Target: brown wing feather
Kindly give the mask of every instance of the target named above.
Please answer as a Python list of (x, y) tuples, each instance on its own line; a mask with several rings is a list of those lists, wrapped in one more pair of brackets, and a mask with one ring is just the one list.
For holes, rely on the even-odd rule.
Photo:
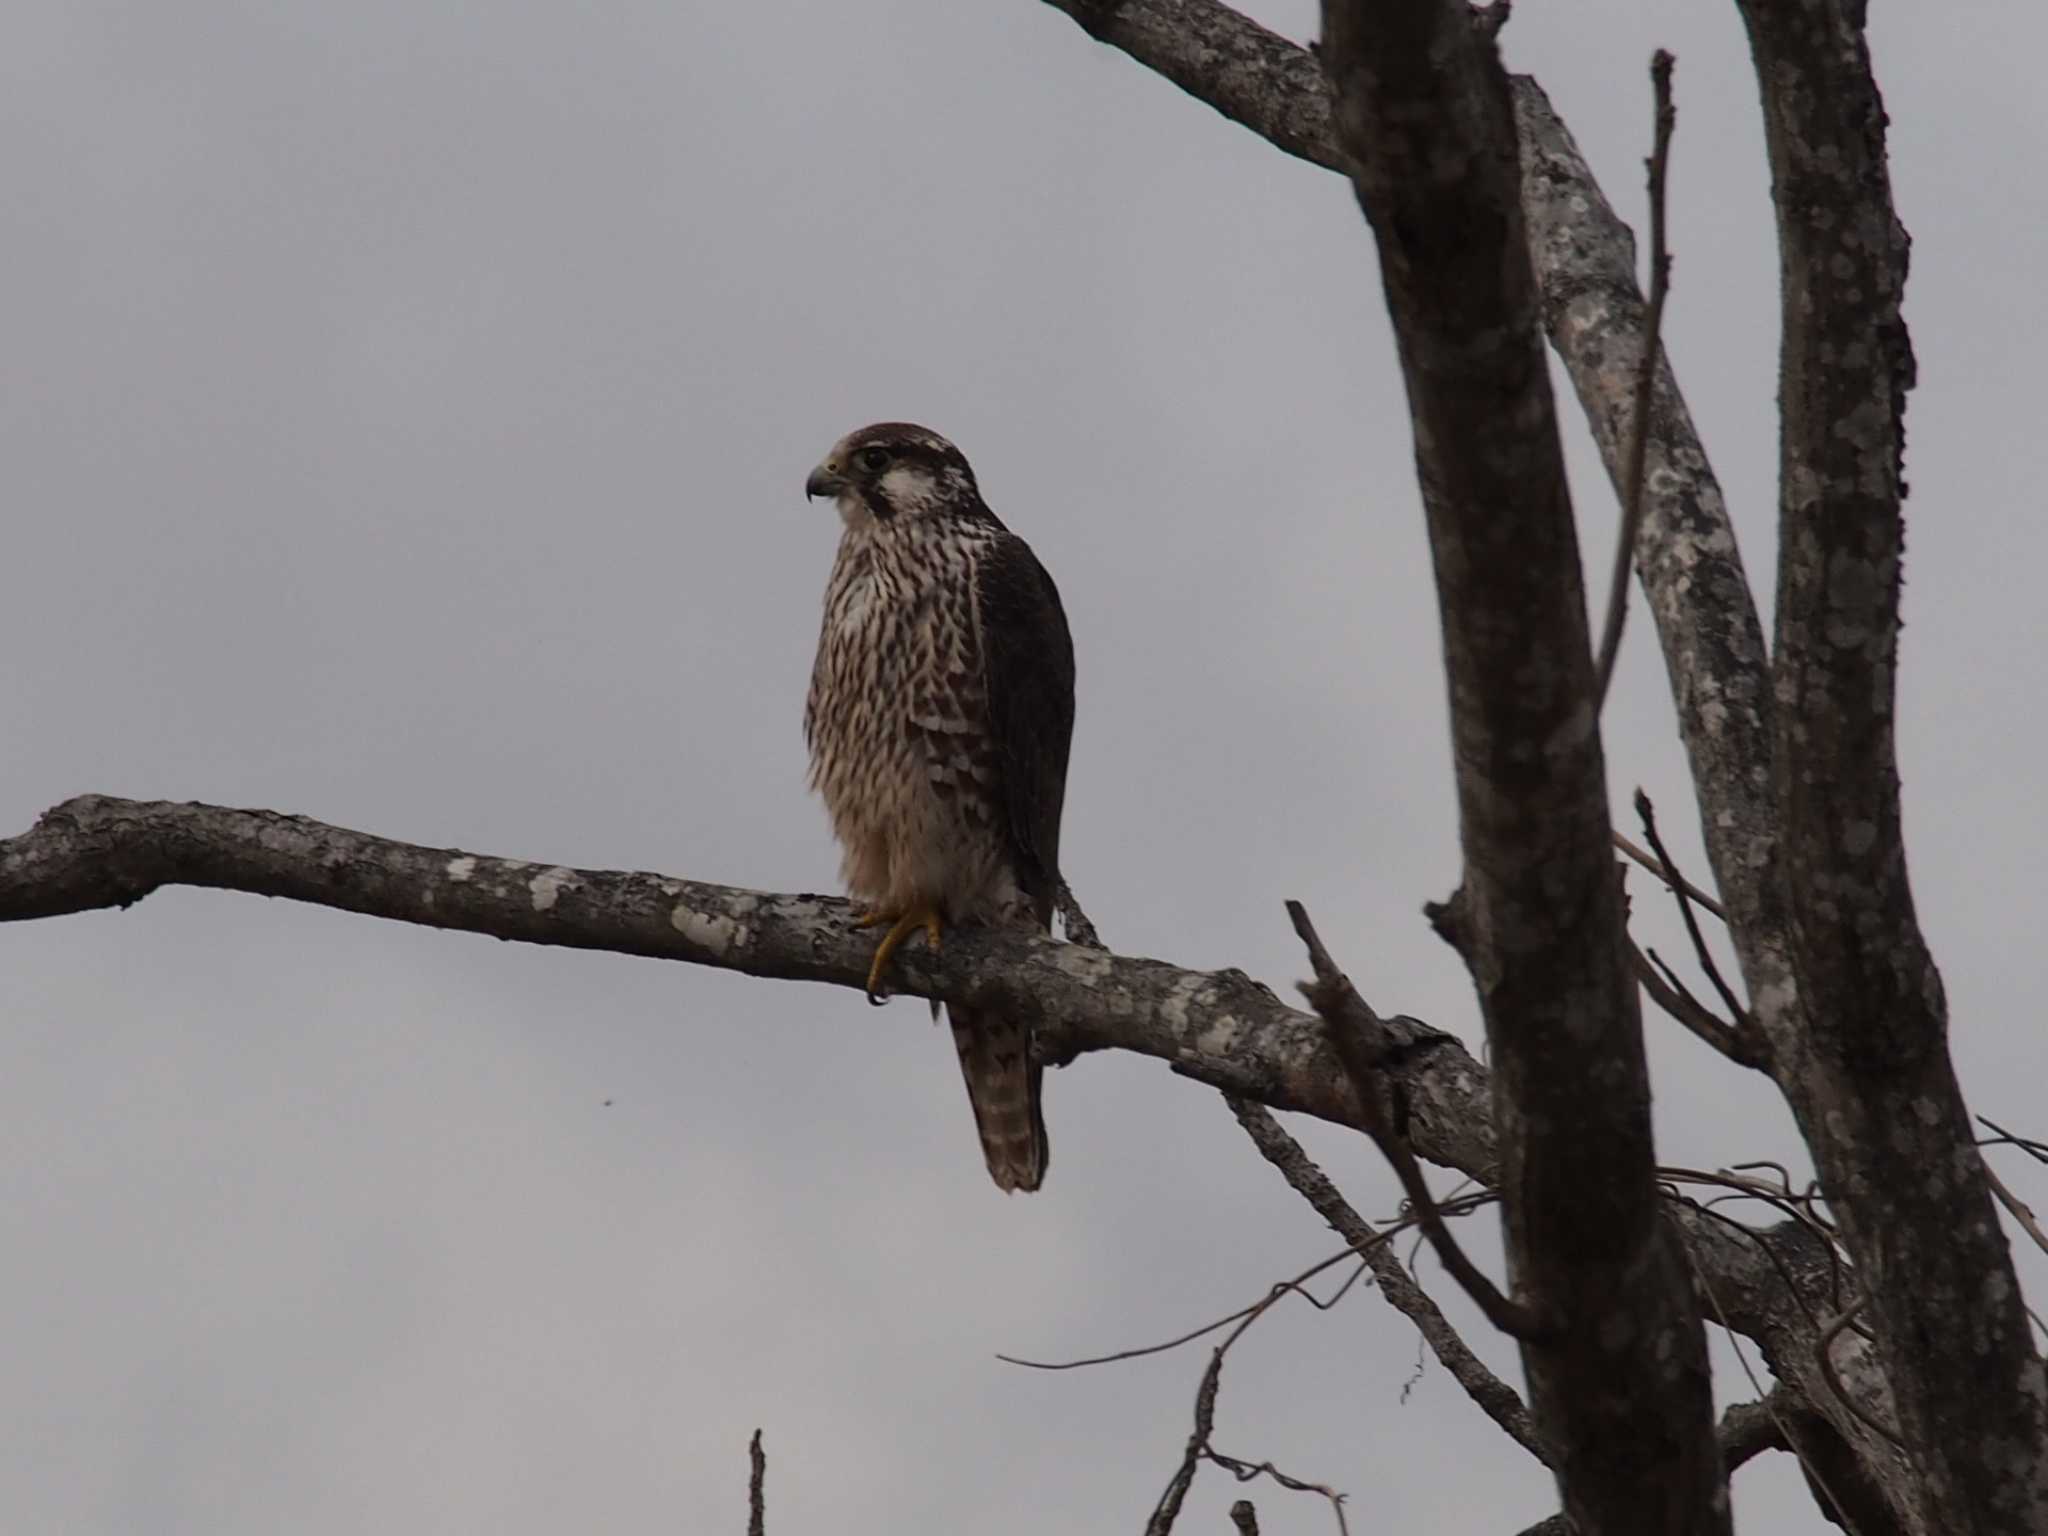
[[(997, 814), (1016, 875), (1040, 927), (1049, 929), (1059, 884), (1059, 837), (1074, 712), (1074, 659), (1070, 633), (1055, 585), (1024, 541), (1006, 531), (978, 562), (976, 591), (988, 724), (998, 772)], [(947, 1009), (990, 1177), (1006, 1192), (1039, 1189), (1049, 1161), (1049, 1145), (1041, 1107), (1042, 1067), (1031, 1058), (1028, 1027), (1012, 1019)]]
[(1020, 882), (1030, 896), (1042, 923), (1049, 925), (1059, 883), (1059, 836), (1075, 706), (1075, 669), (1071, 636), (1056, 587), (1025, 541), (1005, 532), (978, 564), (977, 589), (989, 722), (1001, 780), (1001, 809)]

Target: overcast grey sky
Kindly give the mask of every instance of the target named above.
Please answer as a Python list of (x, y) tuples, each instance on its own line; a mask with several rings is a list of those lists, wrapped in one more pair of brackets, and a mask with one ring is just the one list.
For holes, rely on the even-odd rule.
[[(1436, 632), (1404, 414), (1369, 239), (1344, 184), (1229, 125), (1034, 1), (847, 0), (806, 5), (16, 0), (0, 33), (0, 456), (7, 482), (0, 835), (84, 790), (273, 807), (437, 845), (783, 889), (829, 888), (837, 860), (804, 776), (799, 717), (837, 520), (800, 494), (806, 470), (841, 431), (877, 418), (917, 418), (951, 435), (1062, 585), (1082, 669), (1064, 862), (1112, 944), (1285, 985), (1304, 970), (1279, 903), (1301, 896), (1374, 1002), (1479, 1037), (1466, 979), (1418, 916), (1458, 871)], [(241, 896), (173, 890), (126, 911), (0, 931), (0, 1524), (14, 1533), (739, 1531), (749, 1431), (767, 1428), (771, 1532), (1136, 1530), (1183, 1446), (1200, 1352), (1056, 1376), (999, 1365), (1148, 1343), (1242, 1305), (1337, 1245), (1256, 1156), (1214, 1095), (1140, 1060), (1090, 1058), (1047, 1082), (1053, 1165), (1042, 1195), (1003, 1199), (982, 1171), (950, 1043), (918, 1004), (406, 928)], [(2048, 1052), (2039, 1018), (2040, 434), (2043, 17), (2015, 0), (1949, 6), (1875, 6), (1899, 206), (1916, 240), (1903, 758), (1915, 891), (1949, 985), (1956, 1054), (1976, 1109), (2040, 1131)], [(1519, 9), (1505, 51), (1543, 80), (1620, 208), (1637, 217), (1652, 47), (1679, 55), (1669, 346), (1770, 604), (1777, 274), (1754, 91), (1733, 6), (1605, 0)], [(1323, 1315), (1281, 1308), (1240, 1344), (1225, 1375), (1218, 1445), (1351, 1491), (1359, 1529), (1509, 1532), (1551, 1510), (1548, 1480), (1467, 1402), (1375, 1295)], [(1755, 1084), (1652, 1017), (1660, 1143), (1671, 1162), (1797, 1155), (1786, 1117)], [(1659, 660), (1639, 614), (1606, 723), (1615, 790), (1645, 784), (1694, 867), (1698, 847)], [(1818, 1529), (1787, 1459), (1743, 1471), (1736, 1510), (1750, 1530)], [(1588, 569), (1605, 572), (1614, 510), (1574, 407), (1565, 408)], [(1393, 1185), (1362, 1138), (1304, 1132), (1363, 1209), (1390, 1210)], [(1268, 1536), (1333, 1529), (1319, 1500), (1259, 1488)], [(1238, 1489), (1211, 1471), (1184, 1528), (1214, 1533)], [(1274, 0), (1253, 13), (1305, 39), (1315, 7)], [(1671, 922), (1638, 881), (1643, 927), (1675, 953)], [(1723, 1396), (1752, 1395), (1724, 1349)]]

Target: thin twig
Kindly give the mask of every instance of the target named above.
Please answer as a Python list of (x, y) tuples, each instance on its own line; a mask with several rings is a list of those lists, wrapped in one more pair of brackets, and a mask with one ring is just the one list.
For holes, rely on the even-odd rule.
[(1350, 1248), (1324, 1259), (1288, 1281), (1276, 1282), (1261, 1300), (1166, 1341), (1095, 1356), (1055, 1362), (1038, 1361), (999, 1353), (996, 1358), (1009, 1364), (1045, 1371), (1062, 1371), (1113, 1363), (1167, 1352), (1235, 1323), (1253, 1319), (1286, 1294), (1299, 1294), (1320, 1312), (1334, 1307), (1364, 1270), (1364, 1265), (1327, 1300), (1321, 1300), (1305, 1288), (1305, 1282), (1337, 1264), (1357, 1256)]
[(1316, 979), (1301, 989), (1327, 1025), (1330, 1040), (1357, 1092), (1363, 1125), (1394, 1169), (1427, 1237), (1447, 1270), (1495, 1327), (1520, 1340), (1537, 1339), (1546, 1330), (1531, 1309), (1508, 1298), (1465, 1254), (1447, 1228), (1414, 1155), (1404, 1139), (1391, 1132), (1381, 1111), (1378, 1089), (1386, 1028), (1335, 964), (1300, 902), (1290, 900), (1286, 905), (1294, 927), (1308, 951)]
[[(1829, 1264), (1829, 1299), (1838, 1308), (1845, 1304), (1847, 1271), (1835, 1232), (1817, 1209), (1820, 1197), (1813, 1185), (1805, 1195), (1794, 1195), (1727, 1170), (1711, 1172), (1675, 1166), (1659, 1166), (1657, 1173), (1661, 1184), (1694, 1183), (1724, 1188), (1734, 1192), (1720, 1199), (1746, 1199), (1768, 1204), (1805, 1229), (1821, 1246)], [(1706, 1216), (1726, 1224), (1753, 1241), (1776, 1270), (1787, 1292), (1805, 1313), (1809, 1325), (1817, 1330), (1821, 1320), (1806, 1304), (1793, 1276), (1762, 1233), (1712, 1208), (1717, 1202), (1695, 1202), (1672, 1191), (1673, 1198), (1685, 1199)]]
[(1169, 1536), (1200, 1463), (1202, 1450), (1213, 1426), (1214, 1403), (1220, 1380), (1220, 1368), (1229, 1340), (1215, 1350), (1201, 1380), (1196, 1397), (1195, 1426), (1188, 1439), (1183, 1456), (1146, 1525), (1144, 1536)]
[(1385, 1241), (1386, 1233), (1375, 1230), (1347, 1201), (1297, 1142), (1263, 1106), (1235, 1098), (1229, 1100), (1231, 1109), (1262, 1154), (1371, 1267), (1385, 1299), (1414, 1323), (1424, 1341), (1473, 1401), (1510, 1436), (1546, 1466), (1553, 1464), (1518, 1393), (1481, 1362)]
[(1675, 114), (1671, 93), (1672, 55), (1661, 48), (1653, 54), (1650, 69), (1655, 101), (1653, 152), (1646, 163), (1651, 235), (1650, 291), (1634, 397), (1630, 440), (1624, 475), (1625, 497), (1596, 669), (1595, 714), (1603, 707), (1614, 671), (1625, 619), (1629, 579), (1643, 511), (1645, 471), (1655, 379), (1659, 360), (1661, 323), (1669, 283), (1670, 259), (1666, 244), (1665, 185)]
[(1701, 1004), (1672, 966), (1668, 964), (1653, 947), (1645, 951), (1645, 958), (1667, 988), (1692, 1007), (1703, 1010), (1705, 1005)]
[[(1706, 943), (1693, 911), (1686, 887), (1658, 834), (1653, 804), (1642, 788), (1635, 791), (1634, 804), (1651, 847), (1667, 874), (1667, 883), (1673, 891), (1685, 926), (1701, 964), (1728, 1008), (1738, 1033), (1754, 1033), (1754, 1022), (1725, 980)], [(1760, 1038), (1754, 1041), (1760, 1052), (1764, 1044)]]
[(765, 1536), (765, 1499), (764, 1490), (766, 1461), (761, 1431), (758, 1427), (752, 1435), (749, 1449), (751, 1468), (749, 1491), (749, 1511), (748, 1536)]
[(1787, 1168), (1783, 1164), (1771, 1159), (1757, 1159), (1731, 1165), (1731, 1171), (1738, 1173), (1746, 1173), (1756, 1169), (1770, 1169), (1779, 1175), (1779, 1187), (1776, 1192), (1788, 1198), (1792, 1197), (1791, 1177)]
[(1995, 1133), (1995, 1137), (1978, 1143), (1982, 1145), (2008, 1144), (2019, 1148), (2037, 1161), (2048, 1165), (2048, 1144), (2012, 1133), (1979, 1113), (1975, 1117), (1978, 1122)]
[[(1146, 1536), (1168, 1536), (1201, 1460), (1216, 1461), (1243, 1482), (1264, 1473), (1288, 1489), (1321, 1493), (1333, 1506), (1341, 1536), (1348, 1536), (1342, 1494), (1322, 1485), (1296, 1481), (1267, 1463), (1252, 1466), (1214, 1451), (1210, 1440), (1223, 1356), (1252, 1323), (1284, 1295), (1298, 1294), (1320, 1310), (1332, 1309), (1367, 1270), (1362, 1262), (1325, 1302), (1306, 1289), (1307, 1280), (1345, 1258), (1378, 1246), (1369, 1240), (1367, 1247), (1331, 1257), (1290, 1281), (1276, 1284), (1262, 1301), (1231, 1316), (1162, 1344), (1091, 1359), (1059, 1363), (1042, 1363), (1001, 1356), (1006, 1362), (1050, 1370), (1068, 1369), (1166, 1351), (1235, 1321), (1237, 1326), (1215, 1350), (1196, 1394), (1195, 1429), (1182, 1459), (1146, 1526)], [(1089, 948), (1104, 949), (1098, 932), (1078, 902), (1068, 881), (1059, 880), (1055, 901), (1068, 942)], [(1250, 1501), (1238, 1501), (1230, 1511), (1241, 1536), (1258, 1536), (1256, 1516)]]
[(1674, 986), (1643, 951), (1630, 941), (1631, 962), (1640, 985), (1658, 1006), (1705, 1042), (1738, 1065), (1761, 1069), (1764, 1064), (1741, 1033), (1720, 1019), (1681, 986)]
[(1281, 1471), (1270, 1462), (1250, 1463), (1214, 1450), (1210, 1447), (1204, 1449), (1203, 1458), (1230, 1471), (1239, 1482), (1248, 1482), (1263, 1475), (1289, 1491), (1316, 1493), (1329, 1501), (1341, 1536), (1350, 1536), (1345, 1510), (1345, 1494), (1328, 1486), (1295, 1478)]
[(1253, 1464), (1215, 1451), (1211, 1443), (1222, 1362), (1226, 1354), (1278, 1294), (1252, 1311), (1214, 1350), (1197, 1390), (1193, 1428), (1182, 1458), (1145, 1527), (1145, 1536), (1168, 1536), (1201, 1461), (1208, 1460), (1228, 1470), (1242, 1483), (1264, 1474), (1289, 1491), (1315, 1492), (1330, 1501), (1341, 1536), (1349, 1536), (1343, 1494), (1329, 1487), (1291, 1477), (1267, 1462)]
[(1986, 1160), (1984, 1167), (1985, 1173), (1994, 1195), (2043, 1252), (2048, 1252), (2048, 1235), (2044, 1233), (2030, 1208), (2016, 1197)]
[[(1168, 1352), (1235, 1323), (1261, 1313), (1286, 1294), (1298, 1295), (1318, 1311), (1330, 1311), (1369, 1269), (1362, 1263), (1327, 1299), (1319, 1298), (1306, 1288), (1306, 1282), (1343, 1261), (1359, 1257), (1356, 1248), (1347, 1248), (1316, 1263), (1290, 1280), (1276, 1282), (1259, 1301), (1163, 1342), (1096, 1356), (1056, 1362), (1038, 1361), (999, 1353), (996, 1358), (1006, 1363), (1044, 1371), (1063, 1371), (1119, 1362)], [(1499, 1200), (1497, 1191), (1481, 1189), (1444, 1200), (1438, 1207), (1446, 1217), (1460, 1217)], [(1419, 1218), (1412, 1213), (1383, 1226), (1369, 1238), (1374, 1245), (1384, 1244), (1399, 1233), (1419, 1227)]]
[(1675, 878), (1679, 880), (1688, 896), (1695, 902), (1713, 914), (1725, 924), (1728, 918), (1725, 907), (1717, 897), (1673, 872), (1669, 872), (1646, 850), (1618, 831), (1611, 833), (1614, 846), (1638, 864), (1668, 884)]

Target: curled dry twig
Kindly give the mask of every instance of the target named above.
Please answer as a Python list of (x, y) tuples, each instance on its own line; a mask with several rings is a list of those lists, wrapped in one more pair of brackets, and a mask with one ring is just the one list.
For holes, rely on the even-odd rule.
[(1216, 1451), (1211, 1443), (1222, 1361), (1231, 1348), (1276, 1296), (1252, 1310), (1213, 1351), (1197, 1391), (1193, 1427), (1182, 1459), (1147, 1523), (1144, 1536), (1168, 1536), (1201, 1462), (1206, 1460), (1223, 1467), (1243, 1483), (1264, 1474), (1287, 1490), (1318, 1493), (1330, 1502), (1341, 1536), (1349, 1536), (1343, 1494), (1325, 1485), (1294, 1478), (1267, 1462), (1249, 1463)]
[[(997, 1354), (1002, 1362), (1037, 1370), (1063, 1371), (1145, 1357), (1171, 1351), (1239, 1321), (1253, 1319), (1288, 1294), (1299, 1295), (1319, 1311), (1329, 1311), (1367, 1271), (1364, 1263), (1327, 1299), (1318, 1298), (1305, 1287), (1308, 1281), (1348, 1259), (1360, 1257), (1356, 1244), (1319, 1261), (1290, 1279), (1276, 1282), (1260, 1300), (1158, 1344), (1135, 1347), (1097, 1356), (1050, 1362)], [(1493, 1190), (1475, 1190), (1442, 1202), (1438, 1209), (1447, 1217), (1461, 1217), (1499, 1200)], [(1387, 1244), (1393, 1237), (1420, 1224), (1417, 1216), (1412, 1213), (1383, 1225), (1365, 1241), (1375, 1247)]]
[(1362, 1263), (1327, 1300), (1318, 1298), (1306, 1288), (1306, 1282), (1355, 1255), (1349, 1248), (1316, 1263), (1289, 1280), (1276, 1282), (1259, 1301), (1167, 1340), (1151, 1345), (1139, 1346), (1102, 1355), (1062, 1361), (1039, 1361), (999, 1353), (996, 1358), (1008, 1364), (1044, 1371), (1063, 1371), (1118, 1362), (1168, 1352), (1238, 1322), (1250, 1323), (1288, 1293), (1298, 1295), (1321, 1312), (1332, 1309), (1366, 1271)]

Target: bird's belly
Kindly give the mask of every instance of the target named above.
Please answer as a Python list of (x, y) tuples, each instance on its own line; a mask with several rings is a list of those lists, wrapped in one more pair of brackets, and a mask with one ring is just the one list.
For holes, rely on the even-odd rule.
[(858, 742), (838, 739), (840, 731), (822, 732), (814, 758), (815, 777), (843, 851), (842, 877), (852, 898), (881, 910), (902, 911), (926, 901), (937, 905), (951, 921), (987, 921), (1016, 903), (1017, 889), (1000, 838), (990, 787), (976, 776), (974, 758), (966, 743), (919, 727), (906, 716), (887, 722), (869, 717), (870, 731)]

